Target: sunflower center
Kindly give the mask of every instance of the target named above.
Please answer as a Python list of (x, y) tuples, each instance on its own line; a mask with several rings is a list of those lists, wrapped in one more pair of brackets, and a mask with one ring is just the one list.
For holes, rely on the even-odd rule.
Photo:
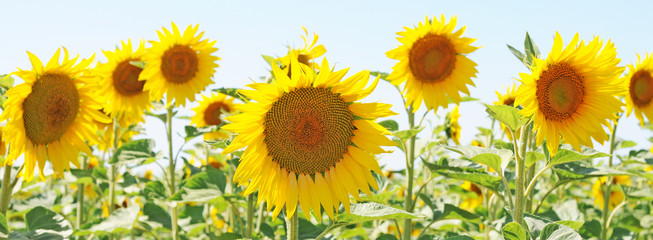
[(653, 79), (648, 71), (644, 70), (640, 70), (633, 75), (631, 79), (630, 84), (629, 92), (634, 104), (641, 107), (648, 106), (653, 98)]
[(27, 138), (34, 144), (48, 144), (60, 139), (61, 137), (73, 123), (79, 111), (79, 97), (77, 89), (74, 84), (72, 79), (66, 75), (46, 73), (37, 78), (32, 87), (32, 91), (25, 99), (22, 106), (24, 111), (23, 116), (24, 125)]
[(515, 98), (513, 97), (508, 97), (510, 98), (506, 98), (503, 102), (503, 104), (509, 106), (513, 106), (514, 104)]
[(146, 81), (138, 81), (139, 75), (143, 69), (142, 69), (133, 65), (129, 62), (133, 60), (126, 60), (117, 65), (117, 66), (113, 72), (113, 83), (115, 90), (119, 93), (124, 96), (131, 96), (136, 95), (143, 92), (143, 87)]
[(409, 65), (412, 73), (419, 81), (432, 83), (442, 81), (448, 77), (453, 71), (456, 61), (456, 54), (454, 46), (452, 44), (446, 37), (438, 35), (427, 35), (416, 41), (409, 52)]
[(571, 117), (582, 103), (585, 93), (585, 89), (582, 78), (573, 68), (566, 63), (558, 63), (553, 65), (550, 65), (548, 69), (542, 72), (540, 78), (537, 82), (536, 96), (538, 100), (539, 107), (546, 119), (551, 120), (561, 121)]
[(309, 56), (305, 54), (298, 54), (298, 59), (297, 59), (299, 63), (301, 63), (305, 65), (309, 65)]
[(354, 129), (352, 112), (348, 109), (347, 104), (337, 95), (326, 88), (301, 88), (285, 94), (275, 102), (265, 116), (264, 141), (273, 160), (278, 163), (289, 172), (312, 174), (326, 171), (337, 163), (347, 151), (347, 149), (351, 144)]
[(220, 116), (223, 110), (228, 112), (232, 110), (225, 104), (221, 102), (215, 102), (210, 104), (204, 112), (204, 121), (205, 121), (207, 125), (219, 125), (223, 122), (220, 118)]
[(167, 81), (176, 84), (182, 84), (191, 80), (195, 75), (198, 70), (198, 59), (197, 52), (193, 50), (188, 46), (182, 45), (175, 45), (164, 52), (161, 65), (161, 70)]

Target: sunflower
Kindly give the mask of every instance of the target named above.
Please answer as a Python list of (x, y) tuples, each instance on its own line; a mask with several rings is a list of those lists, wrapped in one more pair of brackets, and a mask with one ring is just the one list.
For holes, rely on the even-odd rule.
[(483, 195), (481, 190), (477, 185), (472, 183), (468, 181), (464, 181), (464, 183), (460, 186), (464, 189), (472, 193), (473, 193), (473, 197), (466, 197), (460, 205), (459, 207), (468, 211), (473, 212), (473, 211), (477, 206), (481, 206), (483, 203)]
[(291, 62), (296, 61), (299, 63), (310, 67), (319, 68), (319, 65), (311, 61), (322, 56), (326, 51), (325, 47), (321, 44), (316, 46), (319, 36), (313, 32), (313, 38), (311, 39), (308, 34), (306, 28), (302, 27), (306, 36), (302, 36), (304, 43), (303, 47), (299, 48), (295, 48), (289, 47), (288, 53), (286, 56), (276, 59), (283, 65), (283, 70), (288, 76), (291, 72)]
[(297, 205), (301, 206), (308, 219), (311, 207), (319, 220), (321, 217), (321, 206), (330, 218), (334, 218), (334, 212), (342, 202), (349, 213), (349, 193), (359, 200), (359, 190), (371, 196), (370, 186), (379, 188), (370, 170), (383, 174), (372, 154), (387, 152), (379, 146), (396, 145), (384, 135), (389, 134), (387, 130), (375, 122), (376, 118), (394, 115), (389, 104), (353, 102), (369, 95), (378, 83), (378, 77), (369, 87), (365, 88), (369, 80), (369, 71), (363, 71), (341, 81), (348, 69), (332, 72), (326, 59), (320, 65), (319, 73), (307, 66), (292, 69), (291, 79), (277, 66), (272, 66), (276, 81), (272, 84), (258, 83), (247, 85), (255, 90), (240, 90), (242, 94), (254, 100), (239, 107), (243, 113), (226, 118), (232, 123), (222, 128), (239, 134), (222, 153), (227, 154), (247, 146), (234, 175), (234, 182), (241, 184), (250, 182), (244, 194), (249, 195), (258, 189), (258, 201), (265, 200), (268, 204), (268, 212), (274, 207), (273, 215), (277, 216), (285, 204), (288, 217), (295, 213)]
[(420, 22), (414, 29), (404, 27), (405, 31), (396, 33), (401, 37), (397, 38), (403, 45), (385, 53), (389, 58), (399, 60), (392, 72), (387, 78), (393, 84), (398, 86), (402, 83), (407, 82), (402, 93), (407, 100), (406, 107), (412, 104), (413, 111), (417, 111), (423, 101), (429, 110), (441, 107), (446, 108), (449, 103), (447, 97), (457, 104), (462, 100), (459, 91), (469, 95), (468, 85), (475, 86), (471, 79), (477, 75), (476, 64), (465, 55), (474, 51), (479, 48), (470, 45), (475, 39), (462, 37), (465, 27), (453, 32), (457, 20), (455, 16), (447, 23), (443, 14), (439, 21), (435, 17), (430, 21), (427, 16), (424, 23)]
[(50, 161), (57, 176), (62, 177), (64, 170), (69, 169), (71, 162), (79, 168), (78, 151), (86, 152), (90, 156), (91, 150), (85, 140), (92, 144), (96, 143), (96, 126), (93, 121), (106, 122), (111, 120), (100, 112), (101, 105), (95, 100), (94, 85), (87, 68), (93, 62), (93, 57), (81, 60), (79, 64), (75, 65), (79, 56), (70, 60), (68, 52), (64, 47), (64, 54), (63, 62), (59, 63), (61, 49), (58, 49), (54, 55), (45, 66), (36, 56), (27, 51), (33, 70), (20, 70), (12, 73), (25, 81), (6, 92), (7, 100), (4, 105), (5, 109), (0, 117), (0, 121), (7, 121), (3, 137), (10, 146), (9, 153), (3, 164), (12, 164), (21, 154), (26, 153), (22, 175), (27, 182), (33, 178), (34, 168), (38, 161), (41, 178), (44, 179), (43, 170), (46, 160)]
[[(210, 97), (203, 96), (203, 98), (199, 103), (200, 105), (192, 109), (195, 113), (190, 122), (198, 127), (217, 126), (223, 123), (223, 113), (233, 113), (237, 106), (233, 103), (234, 99), (223, 94), (217, 93), (213, 93)], [(205, 140), (212, 139), (225, 139), (229, 137), (229, 133), (219, 128), (217, 131), (203, 135)]]
[[(98, 133), (100, 140), (97, 144), (98, 150), (103, 151), (107, 151), (113, 147), (114, 141), (114, 132), (113, 119), (110, 118), (112, 122), (106, 123), (96, 121), (95, 124), (97, 125)], [(121, 115), (116, 118), (118, 127), (117, 128), (117, 136), (119, 140), (116, 147), (119, 148), (123, 144), (130, 141), (135, 135), (139, 134), (139, 131), (126, 127), (132, 124), (125, 116)], [(106, 107), (108, 103), (101, 104)], [(108, 117), (105, 112), (102, 112)], [(102, 111), (104, 111), (104, 107)]]
[(448, 138), (454, 141), (456, 145), (460, 145), (460, 139), (461, 127), (458, 122), (460, 117), (459, 111), (459, 107), (457, 106), (446, 116), (445, 132)]
[(151, 169), (147, 169), (143, 176), (143, 178), (149, 180), (153, 180), (153, 171)]
[(143, 61), (143, 57), (145, 53), (145, 44), (142, 40), (135, 52), (130, 39), (126, 43), (121, 41), (121, 48), (118, 48), (114, 51), (102, 51), (109, 61), (106, 63), (99, 63), (96, 69), (99, 79), (98, 99), (104, 103), (103, 110), (109, 117), (120, 119), (119, 123), (121, 127), (125, 128), (132, 124), (144, 122), (143, 113), (151, 108), (151, 103), (149, 99), (149, 92), (143, 90), (146, 81), (139, 81), (139, 76), (143, 69), (132, 64), (134, 62)]
[(0, 127), (0, 156), (5, 156), (7, 152), (7, 149), (6, 144), (4, 138), (4, 128), (2, 127)]
[[(592, 188), (592, 196), (595, 197), (595, 204), (600, 207), (603, 207), (604, 201), (604, 194), (605, 186), (607, 179), (606, 177), (601, 177), (596, 180)], [(612, 188), (610, 194), (609, 208), (612, 209), (625, 200), (625, 196), (623, 192), (619, 189), (616, 190)], [(620, 185), (624, 185), (631, 186), (632, 182), (629, 176), (625, 175), (623, 176), (617, 176), (613, 177), (613, 181), (612, 182), (613, 186)]]
[(610, 39), (603, 47), (603, 41), (597, 36), (586, 45), (583, 41), (579, 42), (577, 33), (564, 50), (561, 36), (556, 32), (553, 48), (546, 60), (534, 59), (534, 66), (531, 70), (532, 74), (520, 73), (522, 84), (517, 90), (515, 104), (523, 107), (520, 113), (525, 116), (533, 116), (534, 128), (537, 132), (537, 144), (540, 145), (546, 139), (548, 148), (552, 155), (557, 152), (561, 138), (580, 152), (580, 144), (592, 147), (592, 138), (602, 144), (608, 138), (602, 126), (611, 127), (608, 120), (614, 121), (623, 104), (617, 97), (625, 91), (619, 81), (619, 77), (625, 68), (616, 66), (620, 61), (616, 56), (616, 50)]
[(200, 33), (196, 36), (199, 25), (189, 25), (182, 35), (175, 23), (172, 23), (172, 33), (167, 29), (163, 27), (163, 33), (157, 31), (159, 38), (159, 42), (155, 41), (151, 41), (152, 46), (149, 48), (144, 57), (146, 63), (145, 67), (141, 73), (139, 80), (146, 81), (143, 87), (144, 90), (150, 92), (150, 98), (156, 101), (162, 98), (167, 93), (167, 103), (169, 106), (174, 98), (175, 106), (184, 105), (187, 100), (195, 101), (195, 94), (203, 90), (213, 82), (211, 78), (215, 72), (215, 68), (219, 66), (215, 62), (221, 58), (210, 55), (219, 49), (214, 48), (215, 41), (209, 42), (208, 39), (200, 40), (204, 32)]
[[(495, 105), (504, 105), (514, 107), (515, 98), (516, 90), (516, 85), (517, 84), (513, 83), (512, 87), (508, 88), (505, 95), (503, 95), (499, 92), (497, 91), (495, 92), (499, 100), (494, 102)], [(503, 130), (506, 134), (506, 135), (511, 142), (513, 141), (512, 131), (506, 127), (503, 123), (500, 123)], [(516, 134), (516, 138), (519, 139), (519, 134)], [(521, 128), (516, 131), (516, 132), (520, 132), (519, 131)]]
[(218, 159), (218, 158), (211, 156), (209, 156), (208, 161), (207, 163), (207, 160), (201, 160), (203, 166), (210, 166), (216, 169), (220, 169), (225, 166), (226, 166), (226, 163), (223, 161)]
[(637, 56), (638, 60), (635, 66), (631, 65), (627, 65), (628, 69), (628, 74), (623, 80), (624, 87), (629, 90), (626, 99), (627, 114), (630, 115), (634, 108), (636, 117), (640, 120), (640, 125), (644, 126), (644, 120), (643, 113), (650, 120), (653, 116), (653, 104), (649, 104), (653, 101), (653, 55), (647, 54), (643, 62), (639, 54)]

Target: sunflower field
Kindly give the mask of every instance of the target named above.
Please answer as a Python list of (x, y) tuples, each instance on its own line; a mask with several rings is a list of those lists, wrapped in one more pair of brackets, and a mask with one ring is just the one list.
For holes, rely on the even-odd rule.
[[(274, 36), (255, 33), (256, 26), (239, 25), (238, 21), (222, 23), (243, 32), (225, 43), (200, 16), (174, 15), (175, 7), (149, 9), (161, 12), (155, 20), (126, 16), (128, 25), (154, 25), (150, 33), (121, 33), (112, 39), (84, 43), (93, 49), (91, 54), (81, 53), (72, 45), (46, 43), (57, 28), (37, 27), (38, 41), (18, 39), (7, 53), (19, 48), (22, 55), (3, 54), (0, 69), (0, 239), (174, 239), (297, 239), (428, 240), (506, 239), (510, 240), (653, 239), (653, 66), (652, 44), (626, 47), (637, 52), (631, 56), (618, 55), (620, 37), (611, 35), (611, 24), (587, 30), (552, 26), (541, 36), (520, 30), (517, 40), (474, 27), (478, 21), (505, 21), (498, 16), (476, 21), (472, 10), (457, 16), (456, 7), (444, 4), (443, 9), (427, 9), (415, 16), (393, 16), (399, 26), (369, 27), (386, 35), (384, 50), (377, 53), (387, 65), (356, 65), (367, 56), (339, 59), (337, 53), (367, 46), (337, 49), (356, 42), (356, 36), (376, 34), (355, 27), (333, 24), (318, 35), (309, 25), (282, 26), (286, 18), (253, 19), (274, 32)], [(47, 20), (47, 6), (57, 13), (89, 15), (124, 9), (83, 3), (65, 10), (60, 6), (4, 3), (6, 10), (30, 8)], [(276, 41), (277, 37), (297, 44), (275, 42), (286, 50), (257, 53), (258, 62), (236, 65), (227, 58), (247, 54), (262, 41)], [(16, 26), (27, 24), (90, 26), (97, 23), (68, 16), (53, 23), (37, 23), (27, 17), (17, 19)], [(499, 48), (511, 61), (477, 60), (484, 48)], [(252, 17), (248, 11), (221, 2), (225, 10), (191, 8), (199, 12), (214, 11)], [(220, 72), (232, 68), (247, 69), (247, 81), (231, 81)], [(322, 39), (331, 34), (350, 34), (341, 39), (351, 42), (330, 45)], [(66, 37), (87, 39), (97, 28), (80, 29)], [(510, 19), (520, 26), (544, 26), (538, 20)], [(487, 69), (509, 76), (506, 81), (490, 78), (482, 72)], [(540, 16), (522, 5), (514, 16)], [(295, 16), (325, 16), (334, 12), (312, 10)], [(2, 27), (16, 31), (4, 17), (16, 13), (1, 13)], [(286, 10), (271, 5), (266, 13), (284, 15)], [(138, 2), (125, 13), (140, 13), (143, 2)], [(484, 35), (502, 39), (503, 43), (483, 42)], [(54, 46), (46, 52), (30, 50), (30, 46)], [(593, 12), (606, 12), (608, 7), (587, 6)], [(476, 13), (489, 17), (481, 3)], [(369, 5), (351, 2), (351, 9)], [(550, 5), (536, 5), (543, 10), (558, 7)], [(286, 27), (296, 34), (286, 36)]]

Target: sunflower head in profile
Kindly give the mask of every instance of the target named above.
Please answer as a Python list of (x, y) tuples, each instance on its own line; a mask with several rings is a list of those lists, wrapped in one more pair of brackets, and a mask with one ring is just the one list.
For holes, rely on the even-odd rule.
[(393, 68), (392, 73), (386, 78), (398, 86), (405, 82), (403, 92), (407, 107), (412, 104), (413, 111), (417, 110), (423, 102), (429, 110), (441, 107), (446, 108), (449, 103), (449, 99), (457, 104), (462, 100), (459, 91), (469, 95), (468, 85), (475, 86), (471, 79), (477, 75), (476, 64), (465, 55), (479, 48), (470, 45), (476, 39), (461, 37), (465, 30), (465, 26), (454, 32), (457, 20), (455, 16), (447, 23), (444, 15), (439, 19), (434, 17), (431, 21), (427, 16), (424, 23), (420, 22), (415, 28), (404, 27), (405, 31), (396, 33), (401, 37), (397, 38), (402, 45), (385, 53), (389, 58), (399, 60)]
[(61, 48), (54, 55), (45, 66), (36, 56), (28, 51), (28, 55), (32, 65), (32, 70), (20, 70), (12, 73), (25, 81), (6, 92), (7, 100), (4, 105), (5, 109), (0, 117), (0, 121), (7, 121), (3, 138), (11, 146), (8, 155), (3, 164), (13, 164), (14, 160), (24, 153), (24, 166), (22, 175), (27, 182), (33, 178), (34, 169), (37, 162), (42, 179), (44, 179), (43, 169), (46, 161), (50, 161), (57, 177), (63, 177), (63, 171), (69, 169), (71, 162), (79, 168), (78, 153), (84, 150), (90, 157), (91, 151), (86, 141), (92, 144), (96, 143), (96, 126), (93, 121), (107, 122), (111, 120), (99, 111), (100, 105), (95, 99), (94, 90), (95, 86), (87, 68), (93, 62), (93, 57), (81, 60), (77, 65), (78, 56), (71, 60), (67, 50), (63, 47), (64, 57), (60, 63)]
[[(191, 117), (191, 124), (192, 124), (198, 127), (214, 126), (218, 126), (223, 123), (224, 115), (234, 113), (236, 109), (236, 105), (233, 98), (221, 93), (214, 93), (209, 96), (203, 96), (203, 99), (199, 103), (200, 105), (192, 109), (195, 113), (193, 117)], [(217, 131), (210, 133), (204, 134), (204, 140), (213, 139), (225, 139), (229, 137), (229, 133), (219, 128)]]
[(637, 63), (634, 65), (627, 65), (628, 73), (622, 81), (626, 89), (628, 89), (628, 94), (626, 94), (626, 109), (628, 116), (634, 110), (636, 116), (639, 120), (642, 127), (644, 123), (644, 114), (650, 121), (653, 116), (653, 90), (653, 56), (647, 53), (646, 57), (643, 61), (638, 53), (637, 58)]
[(195, 101), (195, 94), (200, 92), (213, 82), (211, 78), (215, 72), (215, 68), (219, 66), (215, 62), (221, 58), (210, 55), (219, 49), (214, 48), (215, 42), (207, 39), (201, 40), (203, 32), (196, 35), (199, 25), (189, 25), (182, 34), (176, 25), (172, 22), (172, 32), (163, 27), (163, 32), (157, 31), (159, 37), (159, 41), (149, 41), (152, 45), (147, 51), (144, 58), (146, 63), (139, 80), (145, 81), (143, 89), (150, 92), (150, 98), (154, 100), (159, 100), (166, 94), (166, 104), (170, 105), (174, 101), (175, 106), (184, 105), (187, 100)]
[[(502, 95), (499, 91), (495, 92), (499, 100), (494, 102), (495, 105), (504, 105), (514, 107), (516, 107), (514, 103), (515, 103), (516, 85), (517, 84), (513, 83), (512, 87), (508, 88), (505, 94)], [(513, 137), (512, 132), (509, 128), (502, 123), (501, 122), (501, 126), (506, 135), (510, 141), (513, 141)], [(515, 138), (519, 139), (519, 134), (516, 134)], [(518, 130), (515, 132), (519, 132), (519, 128)]]
[[(629, 186), (633, 183), (629, 176), (625, 175), (620, 176), (614, 176), (612, 180), (612, 189), (610, 190), (609, 207), (610, 209), (614, 209), (618, 205), (625, 200), (625, 194), (618, 185), (624, 185)], [(599, 177), (595, 182), (592, 187), (592, 195), (595, 199), (595, 205), (603, 208), (604, 202), (604, 197), (605, 185), (607, 181), (607, 177)]]
[(325, 47), (321, 44), (317, 45), (316, 44), (319, 38), (317, 34), (313, 33), (313, 38), (311, 39), (306, 28), (302, 27), (306, 35), (302, 36), (304, 43), (302, 48), (296, 48), (288, 47), (288, 54), (284, 56), (277, 59), (283, 67), (282, 69), (286, 74), (290, 76), (291, 72), (292, 66), (291, 64), (295, 61), (300, 64), (314, 68), (319, 68), (319, 65), (314, 62), (314, 58), (315, 59), (322, 56), (326, 51)]
[(126, 128), (131, 124), (135, 124), (144, 121), (143, 113), (151, 108), (151, 104), (148, 91), (144, 91), (144, 85), (147, 81), (139, 81), (139, 77), (143, 69), (133, 64), (142, 61), (145, 53), (145, 46), (144, 40), (140, 42), (137, 49), (134, 51), (131, 40), (121, 42), (121, 48), (118, 48), (114, 51), (102, 51), (107, 59), (107, 63), (99, 63), (95, 70), (99, 78), (98, 99), (104, 103), (103, 111), (112, 118), (119, 118), (121, 127)]
[(459, 207), (468, 211), (473, 212), (475, 208), (482, 205), (483, 203), (483, 195), (481, 189), (475, 184), (468, 181), (464, 181), (464, 183), (460, 186), (466, 191), (470, 192), (470, 194), (465, 196), (464, 200), (461, 203)]
[(249, 183), (244, 194), (250, 194), (258, 190), (258, 200), (266, 200), (269, 212), (274, 208), (273, 216), (277, 216), (285, 205), (288, 217), (295, 213), (298, 204), (309, 219), (310, 209), (321, 220), (321, 207), (332, 219), (341, 202), (349, 212), (349, 194), (359, 199), (359, 191), (371, 195), (370, 186), (379, 189), (371, 171), (383, 174), (372, 154), (387, 152), (379, 146), (396, 145), (384, 135), (390, 134), (385, 128), (375, 122), (377, 118), (397, 114), (390, 110), (391, 105), (380, 103), (360, 103), (356, 101), (369, 95), (378, 83), (378, 77), (368, 88), (369, 71), (362, 71), (342, 81), (348, 69), (332, 72), (326, 58), (322, 63), (318, 72), (307, 66), (292, 69), (291, 78), (277, 66), (272, 66), (275, 80), (272, 84), (258, 83), (248, 85), (252, 90), (241, 90), (240, 93), (253, 100), (239, 107), (243, 113), (225, 118), (232, 123), (222, 128), (239, 134), (223, 152), (224, 155), (247, 146), (234, 175), (234, 181), (240, 184)]
[(533, 116), (533, 130), (537, 130), (537, 144), (540, 145), (546, 139), (548, 148), (552, 155), (557, 152), (561, 138), (580, 152), (580, 144), (592, 147), (592, 138), (601, 144), (608, 138), (602, 126), (611, 127), (609, 120), (615, 120), (617, 112), (621, 112), (622, 102), (616, 97), (622, 95), (625, 90), (619, 81), (619, 77), (625, 68), (616, 66), (620, 61), (616, 56), (616, 50), (613, 43), (609, 39), (605, 46), (600, 38), (596, 37), (586, 45), (576, 34), (570, 43), (564, 49), (561, 36), (556, 32), (553, 48), (545, 60), (534, 59), (534, 65), (531, 70), (531, 74), (520, 73), (522, 84), (517, 91), (515, 104), (523, 107), (520, 113), (525, 116)]
[(456, 145), (460, 145), (460, 141), (461, 127), (459, 123), (460, 114), (459, 111), (459, 106), (457, 106), (446, 116), (445, 131), (447, 138), (453, 140)]

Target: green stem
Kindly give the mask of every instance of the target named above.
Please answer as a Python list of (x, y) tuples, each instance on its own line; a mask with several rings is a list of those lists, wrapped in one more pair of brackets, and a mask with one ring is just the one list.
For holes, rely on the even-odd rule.
[[(608, 239), (609, 216), (610, 214), (609, 208), (611, 192), (613, 177), (609, 176), (606, 179), (606, 185), (603, 191), (604, 195), (604, 201), (602, 215), (602, 223), (601, 240), (604, 240)], [(608, 159), (608, 166), (611, 167), (613, 166), (613, 161), (612, 163), (614, 152), (616, 135), (618, 118), (613, 122), (613, 128), (612, 132), (610, 136), (610, 140), (609, 153), (610, 155)]]
[[(532, 211), (533, 205), (533, 195), (534, 195), (532, 191), (527, 191), (526, 194), (526, 201), (525, 212), (529, 213)], [(535, 168), (536, 163), (534, 163), (534, 165), (528, 168), (526, 182), (530, 183), (530, 182), (534, 180)]]
[(5, 167), (4, 172), (4, 176), (2, 180), (2, 194), (0, 198), (0, 212), (4, 215), (6, 216), (12, 193), (13, 188), (11, 186), (11, 177), (12, 165), (8, 164)]
[(607, 220), (606, 227), (606, 229), (609, 228), (611, 222), (613, 218), (616, 214), (616, 212), (626, 205), (627, 204), (627, 200), (625, 200), (623, 201), (613, 209), (612, 213), (610, 214)]
[(289, 218), (286, 221), (287, 227), (286, 232), (287, 230), (287, 240), (298, 240), (298, 218), (297, 211), (295, 211), (293, 215)]
[(341, 226), (345, 225), (347, 224), (333, 224), (329, 226), (328, 226), (323, 232), (314, 239), (319, 240), (320, 240), (326, 236), (326, 234), (327, 234), (334, 229), (335, 229)]
[[(172, 123), (173, 107), (171, 104), (167, 109), (166, 121), (167, 125), (166, 133), (167, 135), (169, 155), (169, 172), (170, 196), (174, 195), (176, 191), (175, 178), (175, 164), (173, 151), (172, 136)], [(176, 204), (172, 207), (170, 211), (172, 219), (172, 236), (174, 240), (178, 240), (178, 223), (177, 208)]]
[(259, 204), (258, 215), (255, 232), (259, 232), (261, 227), (265, 212), (264, 213), (265, 205), (267, 203), (263, 202)]
[(522, 127), (521, 131), (519, 148), (515, 147), (516, 166), (515, 191), (515, 200), (514, 202), (515, 206), (513, 210), (513, 220), (524, 227), (523, 225), (523, 221), (525, 198), (525, 165), (525, 159), (522, 157), (525, 156), (526, 148), (528, 144), (531, 127), (530, 123), (526, 124), (528, 125)]
[[(113, 159), (109, 159), (110, 166), (109, 179), (109, 213), (113, 213), (116, 200), (115, 202), (115, 194), (116, 174), (117, 168), (116, 164), (110, 162)], [(118, 129), (117, 116), (114, 116), (112, 123), (112, 148), (111, 146), (112, 152), (112, 158), (114, 157), (117, 151), (118, 145)]]
[(569, 181), (562, 181), (557, 183), (556, 184), (555, 186), (545, 193), (545, 194), (542, 198), (542, 199), (538, 204), (534, 211), (532, 213), (536, 215), (539, 211), (540, 208), (545, 201), (546, 198), (556, 189), (561, 186), (564, 186)]
[[(77, 187), (78, 188), (77, 197), (77, 207), (76, 222), (76, 226), (79, 230), (80, 229), (84, 221), (83, 222), (84, 214), (84, 198), (85, 186), (87, 186), (83, 183), (79, 183)], [(87, 168), (87, 156), (83, 156), (81, 166), (82, 170)]]
[(254, 200), (254, 194), (250, 194), (247, 198), (247, 220), (246, 225), (245, 238), (252, 238), (253, 236), (254, 214), (255, 207)]
[[(414, 205), (412, 199), (413, 193), (412, 195), (414, 176), (415, 145), (416, 136), (410, 137), (410, 142), (408, 152), (408, 157), (406, 160), (406, 176), (407, 184), (405, 198), (405, 210), (412, 213)], [(401, 239), (408, 240), (411, 238), (411, 231), (412, 223), (411, 219), (405, 219), (404, 221), (403, 238)], [(415, 126), (415, 115), (411, 106), (407, 110), (408, 117), (409, 129), (413, 129)]]

